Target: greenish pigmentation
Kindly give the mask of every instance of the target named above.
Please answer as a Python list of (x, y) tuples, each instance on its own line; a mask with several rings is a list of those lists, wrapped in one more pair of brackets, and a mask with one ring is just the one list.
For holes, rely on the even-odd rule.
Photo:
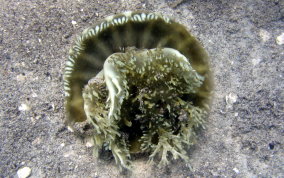
[(126, 13), (108, 17), (103, 21), (85, 30), (75, 43), (74, 47), (70, 51), (70, 55), (66, 63), (64, 78), (66, 122), (71, 128), (75, 123), (87, 121), (93, 128), (92, 137), (94, 141), (94, 153), (96, 157), (101, 149), (111, 151), (117, 164), (122, 168), (131, 169), (131, 155), (138, 153), (149, 153), (149, 161), (153, 162), (154, 158), (158, 158), (160, 166), (167, 165), (170, 159), (184, 159), (188, 164), (189, 158), (186, 151), (188, 147), (194, 143), (196, 132), (199, 127), (203, 127), (205, 119), (208, 113), (211, 98), (212, 82), (206, 53), (197, 40), (189, 34), (183, 26), (167, 18), (155, 13), (133, 12), (124, 12)]
[[(92, 79), (85, 87), (83, 91), (84, 107), (87, 119), (95, 127), (94, 142), (97, 148), (102, 148), (103, 145), (112, 151), (117, 163), (123, 167), (128, 168), (129, 164), (130, 152), (138, 152), (142, 151), (151, 153), (150, 160), (156, 155), (162, 154), (160, 165), (166, 165), (168, 162), (168, 155), (171, 154), (174, 159), (181, 158), (188, 161), (184, 145), (188, 145), (192, 144), (191, 138), (193, 133), (193, 129), (202, 124), (205, 116), (206, 112), (198, 106), (194, 106), (192, 102), (185, 101), (183, 98), (196, 93), (198, 88), (202, 85), (204, 78), (193, 69), (187, 59), (176, 50), (169, 48), (156, 48), (148, 50), (140, 50), (132, 49), (128, 50), (124, 53), (115, 53), (108, 57), (104, 64), (103, 75), (101, 73)], [(98, 149), (94, 152), (98, 155)], [(137, 149), (133, 147), (139, 145)]]

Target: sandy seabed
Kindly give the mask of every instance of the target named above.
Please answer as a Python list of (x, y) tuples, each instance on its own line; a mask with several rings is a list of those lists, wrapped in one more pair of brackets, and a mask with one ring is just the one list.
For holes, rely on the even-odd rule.
[[(283, 80), (284, 68), (284, 34), (284, 1), (278, 0), (229, 0), (225, 1), (175, 0), (154, 0), (132, 1), (120, 0), (115, 2), (110, 0), (76, 0), (20, 1), (16, 0), (6, 1), (0, 0), (0, 6), (0, 129), (0, 177), (12, 177), (17, 175), (17, 171), (24, 167), (31, 168), (30, 177), (144, 177), (284, 177), (284, 152), (283, 148), (284, 132), (284, 84)], [(204, 130), (199, 133), (197, 143), (189, 151), (192, 170), (188, 169), (182, 161), (175, 161), (166, 168), (159, 169), (147, 164), (147, 155), (134, 159), (133, 172), (125, 175), (120, 173), (113, 159), (103, 158), (96, 160), (92, 155), (92, 149), (78, 137), (69, 131), (64, 124), (64, 101), (62, 75), (68, 52), (77, 34), (106, 16), (126, 11), (127, 10), (144, 10), (157, 12), (170, 17), (185, 25), (200, 41), (209, 54), (215, 82), (214, 99), (211, 111)]]

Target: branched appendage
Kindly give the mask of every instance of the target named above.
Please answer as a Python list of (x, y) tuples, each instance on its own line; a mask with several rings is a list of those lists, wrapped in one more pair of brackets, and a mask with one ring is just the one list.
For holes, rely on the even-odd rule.
[(108, 108), (106, 105), (107, 99), (107, 89), (105, 81), (102, 72), (88, 82), (83, 91), (84, 104), (84, 108), (87, 118), (88, 122), (94, 127), (95, 133), (93, 137), (95, 147), (94, 148), (94, 154), (97, 158), (99, 150), (104, 146), (106, 150), (111, 150), (115, 159), (117, 164), (121, 165), (124, 168), (130, 169), (130, 160), (129, 162), (130, 155), (127, 143), (127, 140), (123, 134), (118, 131), (119, 130), (118, 125), (118, 121), (114, 119), (109, 119), (108, 114), (109, 113)]
[(96, 149), (106, 146), (106, 148), (111, 150), (117, 163), (124, 168), (130, 168), (130, 152), (131, 146), (138, 143), (140, 151), (150, 152), (150, 162), (155, 156), (160, 158), (160, 165), (164, 165), (168, 164), (170, 158), (175, 159), (181, 158), (187, 162), (189, 159), (186, 153), (186, 146), (193, 144), (196, 128), (202, 126), (206, 112), (203, 108), (196, 106), (191, 98), (197, 91), (204, 81), (204, 77), (198, 74), (191, 66), (186, 57), (174, 49), (168, 48), (159, 48), (147, 50), (137, 50), (132, 48), (123, 53), (115, 53), (108, 57), (105, 62), (103, 71), (91, 80), (85, 87), (83, 91), (84, 107), (88, 120), (94, 127), (96, 131), (94, 138)]
[(122, 104), (124, 97), (125, 99), (124, 93), (125, 95), (125, 87), (122, 86), (123, 82), (123, 78), (118, 70), (118, 68), (111, 62), (117, 60), (119, 54), (115, 54), (111, 56), (105, 61), (103, 70), (106, 84), (107, 88), (109, 92), (107, 103), (108, 102), (110, 101), (110, 108), (108, 116), (108, 119), (111, 119), (111, 117), (115, 117), (116, 118), (118, 113), (115, 112), (119, 112), (121, 104)]
[(150, 156), (149, 162), (151, 163), (156, 155), (160, 155), (161, 159), (159, 166), (164, 166), (168, 164), (168, 153), (171, 153), (174, 160), (175, 159), (181, 158), (184, 159), (186, 161), (188, 161), (188, 157), (186, 154), (186, 152), (182, 144), (183, 140), (180, 136), (181, 135), (174, 135), (172, 130), (167, 129), (169, 130), (165, 130), (161, 128), (158, 130), (159, 140), (158, 144), (154, 146), (152, 154)]

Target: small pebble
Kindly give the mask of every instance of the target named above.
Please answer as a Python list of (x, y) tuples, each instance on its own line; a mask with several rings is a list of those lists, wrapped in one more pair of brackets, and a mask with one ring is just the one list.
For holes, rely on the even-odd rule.
[(89, 139), (88, 141), (87, 139), (85, 146), (88, 148), (90, 148), (94, 146), (94, 145), (93, 141)]
[(73, 20), (71, 21), (72, 25), (76, 25), (77, 23), (77, 22)]
[(233, 104), (237, 101), (237, 97), (238, 98), (236, 94), (232, 93), (229, 93), (229, 94), (225, 96), (225, 100), (227, 105), (226, 106), (227, 109), (232, 109), (233, 108)]
[(280, 45), (284, 44), (284, 33), (281, 34), (281, 35), (276, 38), (276, 42), (279, 46)]
[(31, 172), (31, 168), (27, 167), (24, 167), (20, 168), (17, 172), (17, 176), (20, 178), (26, 178), (30, 176)]
[(29, 111), (31, 109), (28, 105), (23, 103), (24, 104), (22, 104), (18, 107), (19, 111)]
[(31, 95), (34, 99), (35, 98), (39, 96), (35, 93), (31, 93), (33, 94)]
[(26, 80), (26, 76), (22, 74), (18, 75), (16, 77), (17, 82), (18, 81), (25, 81)]
[(267, 31), (263, 29), (261, 29), (259, 33), (259, 35), (261, 38), (263, 42), (265, 42), (269, 40), (270, 38), (270, 33)]
[(68, 126), (67, 125), (67, 129), (71, 132), (74, 132), (74, 129), (72, 127)]
[(238, 174), (239, 174), (240, 171), (236, 168), (233, 168), (233, 171)]
[(230, 105), (234, 104), (237, 100), (237, 98), (238, 98), (236, 94), (232, 93), (228, 93), (230, 94), (226, 95), (226, 99), (225, 97), (226, 101), (226, 103)]
[(261, 61), (261, 59), (259, 58), (254, 58), (256, 59), (252, 59), (252, 63), (254, 66), (259, 64)]
[(37, 145), (41, 143), (42, 141), (40, 137), (37, 137), (33, 142), (32, 140), (32, 145)]

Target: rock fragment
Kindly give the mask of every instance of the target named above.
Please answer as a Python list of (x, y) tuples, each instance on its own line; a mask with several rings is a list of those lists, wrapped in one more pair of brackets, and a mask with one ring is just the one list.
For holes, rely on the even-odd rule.
[(30, 106), (24, 103), (22, 104), (18, 107), (19, 111), (29, 111), (31, 109)]
[(26, 178), (30, 176), (31, 172), (31, 168), (27, 167), (24, 167), (20, 168), (17, 172), (17, 176), (20, 178)]
[(269, 40), (270, 38), (270, 33), (267, 31), (263, 29), (262, 28), (259, 32), (259, 36), (260, 36), (263, 42), (265, 42)]
[(284, 44), (284, 33), (283, 33), (276, 38), (276, 42), (279, 46), (280, 45)]
[(229, 109), (233, 107), (233, 105), (237, 100), (238, 96), (237, 95), (233, 93), (228, 93), (230, 94), (226, 95), (225, 99), (227, 106), (225, 106)]

